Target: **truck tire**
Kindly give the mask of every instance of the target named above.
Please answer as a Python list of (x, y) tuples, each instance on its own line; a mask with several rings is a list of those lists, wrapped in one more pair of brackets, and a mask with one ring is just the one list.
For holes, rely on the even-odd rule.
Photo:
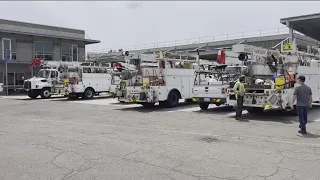
[(40, 93), (41, 98), (43, 99), (47, 99), (51, 97), (51, 95), (50, 88), (43, 88)]
[(28, 92), (28, 96), (32, 99), (36, 99), (39, 95), (39, 93), (37, 92)]
[(199, 106), (201, 110), (207, 110), (209, 105), (209, 103), (199, 103)]
[(85, 99), (92, 99), (94, 95), (95, 94), (93, 89), (91, 88), (86, 88), (83, 94), (82, 98)]
[(221, 106), (223, 104), (219, 103), (214, 104), (217, 106)]
[(153, 107), (155, 103), (141, 103), (141, 105), (145, 108), (152, 108)]
[(255, 107), (248, 107), (246, 110), (250, 113), (254, 114), (263, 113), (264, 109), (263, 108)]
[(166, 104), (167, 102), (167, 107), (171, 108), (175, 107), (179, 104), (180, 94), (178, 90), (174, 90), (170, 92), (167, 99)]

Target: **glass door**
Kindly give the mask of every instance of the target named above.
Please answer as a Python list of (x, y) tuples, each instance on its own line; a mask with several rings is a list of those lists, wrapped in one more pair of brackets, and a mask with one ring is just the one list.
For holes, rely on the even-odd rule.
[(72, 61), (78, 61), (78, 46), (76, 45), (72, 45), (71, 48), (72, 53), (71, 51), (72, 54)]

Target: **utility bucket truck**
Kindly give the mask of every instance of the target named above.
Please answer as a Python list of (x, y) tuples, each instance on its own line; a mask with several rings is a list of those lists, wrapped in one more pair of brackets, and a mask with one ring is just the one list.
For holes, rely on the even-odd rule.
[(101, 93), (106, 92), (110, 92), (110, 84), (111, 86), (113, 67), (112, 69), (111, 63), (105, 63), (105, 64), (93, 62), (85, 62), (87, 63), (82, 63), (79, 67), (72, 72), (74, 73), (69, 73), (68, 83), (66, 83), (66, 85), (67, 93), (70, 99), (77, 99), (82, 96), (82, 99), (89, 99), (93, 98), (94, 95), (98, 95)]
[(132, 71), (132, 72), (136, 70), (136, 66), (128, 64), (130, 63), (128, 62), (116, 62), (118, 63), (114, 63), (113, 66), (114, 68), (112, 73), (110, 89), (109, 88), (110, 93), (113, 93), (113, 96), (116, 97), (116, 92), (119, 88), (120, 86), (121, 76), (123, 76), (123, 71), (125, 72)]
[(217, 65), (215, 66), (208, 66), (208, 69), (201, 69), (196, 72), (196, 78), (195, 76), (193, 91), (194, 97), (198, 99), (199, 107), (203, 110), (208, 109), (209, 104), (214, 104), (218, 106), (226, 104), (227, 98), (227, 89), (230, 85), (230, 83), (238, 79), (241, 74), (242, 67), (240, 66)]
[(68, 78), (70, 69), (76, 68), (79, 67), (79, 63), (77, 62), (50, 61), (47, 61), (44, 60), (40, 61), (40, 69), (37, 75), (32, 78), (25, 80), (24, 81), (23, 89), (27, 92), (28, 96), (33, 99), (37, 98), (40, 95), (42, 99), (50, 98), (52, 94), (53, 95), (65, 95), (65, 89), (64, 84), (66, 79)]
[(152, 107), (154, 104), (159, 102), (160, 105), (166, 107), (174, 107), (178, 105), (180, 99), (191, 99), (193, 97), (192, 92), (192, 88), (195, 75), (195, 64), (198, 60), (198, 57), (194, 57), (171, 54), (165, 54), (161, 52), (158, 54), (127, 54), (126, 61), (127, 63), (136, 65), (136, 69), (134, 71), (130, 70), (126, 70), (122, 71), (120, 86), (116, 93), (116, 96), (120, 102), (129, 102), (141, 104), (145, 107)]
[[(295, 115), (295, 104), (292, 104), (292, 100), (294, 89), (298, 85), (296, 81), (297, 77), (301, 75), (306, 77), (305, 83), (310, 87), (313, 93), (313, 101), (319, 101), (320, 95), (320, 69), (319, 58), (320, 60), (319, 52), (310, 53), (298, 51), (295, 41), (291, 43), (281, 43), (281, 51), (277, 50), (271, 50), (253, 46), (243, 44), (235, 45), (232, 48), (233, 52), (239, 53), (239, 59), (244, 60), (251, 59), (251, 62), (244, 71), (245, 81), (245, 88), (246, 92), (244, 98), (244, 105), (249, 113), (260, 113), (267, 109), (274, 109), (288, 111), (292, 111)], [(236, 106), (236, 98), (232, 88), (228, 88), (228, 96), (227, 103)]]
[(196, 78), (195, 76), (193, 91), (194, 97), (198, 99), (199, 105), (202, 110), (206, 110), (210, 104), (214, 104), (218, 106), (225, 104), (226, 106), (227, 94), (227, 89), (230, 83), (236, 80), (240, 76), (242, 71), (244, 67), (239, 65), (243, 63), (238, 59), (238, 54), (233, 52), (229, 50), (219, 50), (217, 56), (216, 62), (208, 64), (203, 63), (199, 65), (200, 69), (196, 73)]

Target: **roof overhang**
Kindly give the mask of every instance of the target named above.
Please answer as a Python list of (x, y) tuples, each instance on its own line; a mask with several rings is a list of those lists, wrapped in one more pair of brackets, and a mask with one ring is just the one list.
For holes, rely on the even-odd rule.
[(86, 45), (99, 43), (102, 41), (89, 39), (81, 38), (77, 38), (62, 36), (50, 35), (44, 34), (32, 33), (26, 32), (14, 31), (4, 30), (0, 29), (0, 32), (4, 33), (15, 34), (31, 36), (44, 37), (49, 38), (60, 39), (71, 40), (75, 41), (84, 42)]
[(280, 19), (280, 23), (281, 23), (289, 27), (290, 28), (314, 39), (318, 41), (320, 41), (320, 13), (318, 13), (316, 14), (304, 15), (300, 16), (284, 18)]

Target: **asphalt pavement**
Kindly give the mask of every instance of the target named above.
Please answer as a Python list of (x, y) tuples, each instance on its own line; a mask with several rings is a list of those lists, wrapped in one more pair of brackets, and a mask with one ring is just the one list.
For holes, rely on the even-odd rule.
[(158, 180), (163, 179), (190, 180), (194, 179), (203, 180), (228, 180), (320, 180), (320, 107), (314, 106), (309, 115), (310, 121), (307, 125), (308, 135), (302, 135), (298, 133), (298, 118), (289, 114), (272, 111), (256, 115), (245, 113), (243, 122), (234, 119), (235, 112), (231, 108), (222, 106), (218, 107), (211, 106), (208, 111), (201, 111), (196, 104), (188, 103), (181, 103), (178, 107), (171, 109), (156, 107), (149, 109), (143, 109), (140, 105), (118, 103), (115, 99), (102, 97), (89, 100), (75, 100), (71, 101), (64, 98), (41, 99), (31, 100), (26, 96), (0, 97), (0, 179), (9, 180), (47, 180), (56, 179), (89, 180), (94, 179), (127, 180)]

